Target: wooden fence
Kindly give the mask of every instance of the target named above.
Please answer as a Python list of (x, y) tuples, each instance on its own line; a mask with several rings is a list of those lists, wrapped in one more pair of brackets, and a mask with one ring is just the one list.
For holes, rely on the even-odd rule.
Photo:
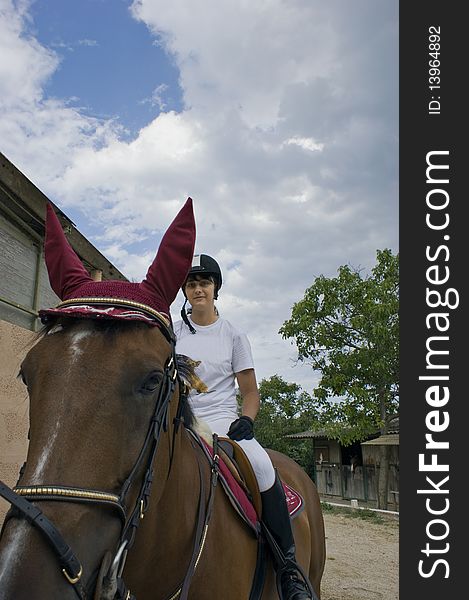
[[(358, 466), (353, 469), (348, 465), (323, 465), (321, 466), (316, 466), (316, 484), (320, 495), (333, 496), (343, 499), (356, 499), (371, 503), (377, 500), (378, 492), (379, 466), (373, 465)], [(389, 468), (388, 493), (388, 499), (389, 507), (395, 510), (399, 510), (399, 473), (397, 465), (391, 464)]]

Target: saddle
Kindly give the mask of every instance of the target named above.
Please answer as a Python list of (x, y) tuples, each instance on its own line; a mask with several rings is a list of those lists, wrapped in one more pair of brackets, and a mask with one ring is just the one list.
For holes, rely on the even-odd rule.
[[(262, 517), (262, 504), (261, 495), (255, 474), (247, 456), (239, 444), (229, 438), (218, 436), (218, 447), (220, 459), (220, 473), (219, 478), (223, 488), (234, 509), (254, 533), (257, 538), (260, 532), (260, 524)], [(291, 520), (304, 509), (304, 501), (300, 494), (283, 481), (285, 497)], [(189, 430), (192, 435), (210, 460), (213, 455), (213, 448), (207, 441), (193, 430)]]
[(250, 462), (242, 448), (234, 441), (227, 437), (219, 437), (219, 448), (221, 449), (220, 456), (237, 482), (244, 491), (254, 507), (259, 521), (262, 519), (262, 502), (258, 482)]

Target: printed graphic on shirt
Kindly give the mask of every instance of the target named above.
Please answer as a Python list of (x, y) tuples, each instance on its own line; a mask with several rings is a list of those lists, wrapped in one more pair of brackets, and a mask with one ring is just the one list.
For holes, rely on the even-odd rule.
[(201, 363), (201, 361), (197, 361), (190, 358), (190, 357), (183, 354), (177, 354), (177, 361), (179, 373), (184, 382), (191, 388), (191, 391), (199, 393), (204, 393), (208, 392), (208, 387), (199, 377), (195, 370)]

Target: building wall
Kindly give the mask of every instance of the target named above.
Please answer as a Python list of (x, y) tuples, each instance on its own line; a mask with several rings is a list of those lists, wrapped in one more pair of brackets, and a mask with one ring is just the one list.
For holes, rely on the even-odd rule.
[[(4, 155), (0, 153), (0, 479), (13, 486), (18, 478), (18, 472), (26, 457), (29, 414), (29, 403), (25, 386), (17, 378), (21, 362), (35, 338), (34, 330), (41, 328), (37, 314), (39, 309), (56, 305), (59, 300), (50, 287), (43, 253), (44, 237), (44, 223), (48, 198), (9, 161)], [(59, 208), (54, 207), (67, 239), (87, 270), (94, 279), (126, 280), (125, 276), (121, 273), (78, 231), (73, 223)], [(0, 524), (9, 505), (0, 497)]]
[[(316, 484), (320, 495), (345, 499), (354, 498), (372, 504), (377, 500), (377, 492), (379, 472), (379, 446), (369, 445), (361, 446), (363, 459), (363, 465), (356, 466), (352, 469), (351, 464), (342, 464), (342, 450), (338, 441), (317, 437), (314, 442), (316, 475)], [(393, 510), (399, 510), (399, 446), (390, 446), (390, 462), (388, 486), (388, 509)]]
[(23, 230), (19, 222), (2, 215), (0, 207), (0, 319), (4, 320), (34, 331), (41, 325), (36, 317), (38, 309), (59, 304), (59, 299), (52, 290), (49, 283), (46, 267), (42, 250), (43, 241)]
[(315, 462), (320, 465), (323, 464), (341, 464), (341, 449), (339, 444), (336, 440), (332, 440), (325, 438), (317, 438), (314, 440)]
[[(379, 465), (380, 461), (380, 446), (376, 445), (362, 445), (363, 463), (366, 465)], [(395, 465), (399, 465), (399, 445), (390, 445), (389, 448), (389, 463)]]
[[(17, 377), (22, 360), (33, 343), (35, 337), (34, 333), (16, 325), (0, 320), (0, 462), (0, 479), (10, 486), (16, 484), (19, 470), (26, 458), (29, 415), (29, 404), (27, 392), (23, 383)], [(0, 497), (0, 523), (2, 522), (9, 505)]]

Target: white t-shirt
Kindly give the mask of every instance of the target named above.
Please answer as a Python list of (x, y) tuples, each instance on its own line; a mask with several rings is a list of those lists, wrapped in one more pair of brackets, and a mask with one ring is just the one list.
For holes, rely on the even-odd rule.
[(176, 353), (187, 355), (194, 360), (202, 362), (196, 369), (196, 373), (209, 389), (206, 393), (191, 392), (189, 396), (189, 402), (196, 416), (208, 420), (226, 417), (237, 418), (237, 408), (235, 382), (235, 373), (254, 367), (250, 344), (246, 335), (238, 330), (227, 320), (220, 318), (213, 324), (206, 326), (201, 326), (194, 323), (189, 317), (190, 321), (197, 334), (192, 334), (187, 326), (182, 320), (175, 323), (174, 328), (177, 340), (176, 347)]

